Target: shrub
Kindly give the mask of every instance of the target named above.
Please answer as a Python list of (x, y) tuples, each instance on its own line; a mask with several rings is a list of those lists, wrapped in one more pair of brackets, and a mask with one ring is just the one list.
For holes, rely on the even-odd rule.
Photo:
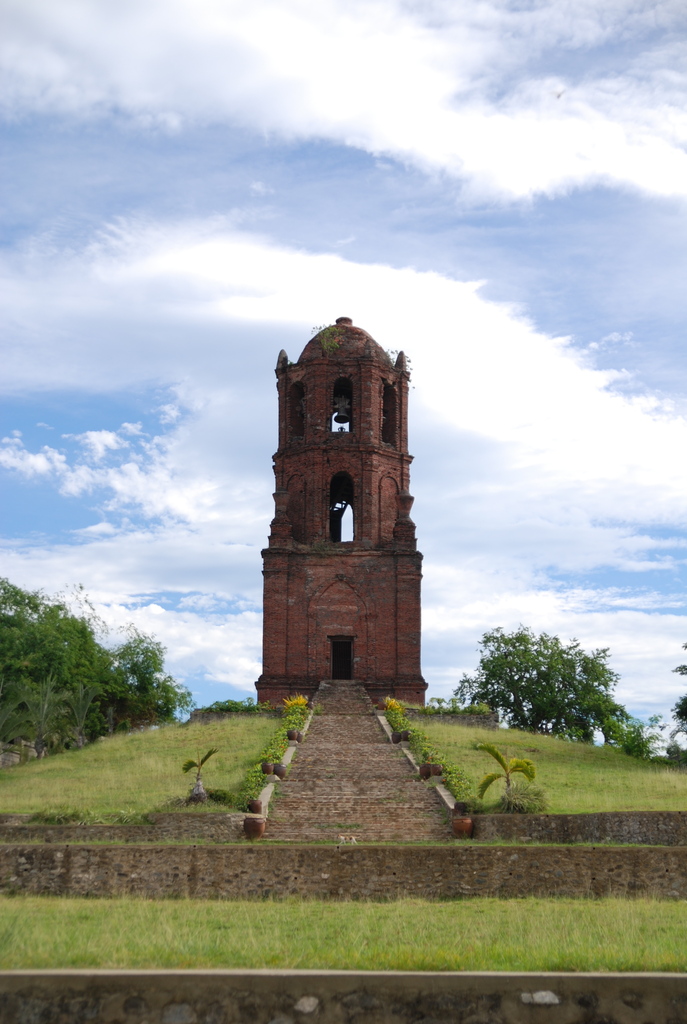
[(509, 789), (504, 792), (499, 801), (500, 809), (506, 813), (541, 813), (547, 810), (548, 803), (544, 790), (539, 786), (532, 783), (513, 783)]
[(458, 800), (465, 800), (470, 798), (471, 792), (470, 781), (464, 770), (444, 756), (431, 742), (425, 733), (413, 726), (406, 716), (403, 708), (398, 701), (393, 701), (393, 706), (387, 706), (385, 717), (394, 731), (398, 732), (409, 731), (409, 746), (416, 759), (421, 763), (441, 763), (443, 768), (443, 778), (444, 784), (451, 794)]
[(261, 767), (263, 762), (279, 763), (289, 744), (287, 733), (288, 729), (301, 729), (308, 716), (307, 698), (301, 696), (294, 698), (284, 698), (284, 707), (280, 724), (273, 737), (261, 753), (259, 759), (247, 772), (237, 798), (237, 805), (240, 810), (246, 810), (249, 801), (258, 797), (265, 784), (265, 777)]
[(235, 796), (230, 791), (221, 789), (213, 789), (207, 788), (206, 793), (209, 801), (219, 804), (230, 806), (234, 806), (235, 800)]
[(295, 695), (283, 698), (284, 709), (287, 711), (294, 709), (300, 709), (307, 710), (308, 706), (308, 698), (303, 695)]
[(402, 713), (405, 710), (402, 704), (394, 698), (390, 697), (386, 697), (383, 702), (385, 711), (398, 711)]
[(252, 714), (269, 712), (274, 710), (272, 706), (269, 702), (256, 702), (251, 696), (241, 701), (235, 700), (218, 701), (206, 707), (197, 709), (199, 713), (243, 713)]

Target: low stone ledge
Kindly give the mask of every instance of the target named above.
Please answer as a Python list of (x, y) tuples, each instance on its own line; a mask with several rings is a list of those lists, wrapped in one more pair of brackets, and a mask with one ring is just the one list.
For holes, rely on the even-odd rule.
[(498, 713), (494, 712), (487, 714), (443, 714), (439, 713), (428, 715), (420, 711), (411, 709), (405, 709), (405, 713), (408, 718), (419, 723), (423, 721), (485, 729), (494, 730), (499, 728), (499, 718)]
[(477, 1021), (505, 1024), (604, 1022), (623, 1024), (682, 1022), (687, 1016), (687, 975), (662, 973), (615, 973), (399, 972), (240, 970), (171, 970), (159, 971), (45, 970), (0, 972), (1, 1021), (5, 1024), (64, 1020), (74, 1024), (141, 1022), (158, 1024), (299, 1024), (310, 1020), (330, 1024), (414, 1024), (419, 1021), (436, 1024), (472, 1024)]
[(473, 839), (477, 841), (501, 840), (540, 843), (580, 844), (612, 843), (657, 846), (687, 846), (687, 813), (662, 811), (633, 812), (625, 811), (579, 814), (514, 814), (474, 815)]
[(335, 899), (416, 897), (444, 899), (471, 896), (648, 896), (687, 900), (687, 847), (608, 847), (478, 846), (460, 843), (443, 846), (360, 845), (340, 847), (293, 844), (276, 846), (244, 843), (233, 845), (168, 846), (0, 845), (0, 891), (83, 896), (113, 896), (131, 894), (154, 898), (183, 897), (218, 899), (258, 898), (293, 895)]
[(208, 712), (197, 710), (191, 712), (188, 720), (188, 724), (199, 724), (203, 725), (226, 720), (240, 719), (244, 720), (257, 717), (272, 719), (280, 719), (283, 717), (281, 711), (277, 710), (269, 712)]
[(187, 841), (195, 839), (213, 843), (235, 842), (242, 836), (245, 813), (241, 812), (217, 812), (162, 813), (149, 815), (150, 825), (98, 824), (79, 824), (45, 825), (28, 821), (31, 815), (3, 816), (6, 820), (12, 817), (24, 820), (0, 821), (0, 843), (151, 843)]

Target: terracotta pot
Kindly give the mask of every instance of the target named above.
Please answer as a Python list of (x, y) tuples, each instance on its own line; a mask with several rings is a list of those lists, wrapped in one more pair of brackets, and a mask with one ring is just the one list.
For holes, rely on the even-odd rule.
[(248, 811), (253, 814), (261, 815), (263, 810), (262, 800), (257, 799), (253, 799), (248, 802)]
[(403, 730), (401, 733), (401, 737), (402, 741), (406, 742), (409, 741), (410, 737), (410, 731), (408, 730)]
[(262, 770), (265, 775), (269, 775), (273, 774), (274, 770), (274, 764), (266, 762), (263, 762), (261, 766)]
[(397, 744), (401, 742), (402, 733), (398, 732), (392, 732), (391, 737), (391, 739), (392, 743)]
[(303, 742), (303, 733), (299, 731), (296, 738), (299, 744)]
[(385, 705), (383, 702), (379, 702), (377, 706), (379, 711), (385, 711)]
[(287, 768), (284, 764), (276, 764), (273, 768), (273, 773), (278, 779), (282, 780), (286, 777)]
[(298, 741), (299, 733), (297, 729), (289, 729), (287, 732), (287, 737), (289, 741)]
[(443, 772), (443, 766), (438, 764), (431, 764), (431, 774), (434, 776), (441, 776)]
[(432, 766), (428, 764), (423, 764), (419, 766), (419, 770), (420, 778), (424, 780), (429, 779), (432, 773), (431, 768)]
[(454, 837), (465, 838), (470, 838), (473, 833), (474, 824), (472, 819), (468, 817), (454, 817), (452, 820), (452, 829)]
[(266, 823), (264, 818), (258, 817), (245, 817), (243, 823), (243, 828), (246, 838), (250, 840), (256, 840), (261, 838), (264, 833)]

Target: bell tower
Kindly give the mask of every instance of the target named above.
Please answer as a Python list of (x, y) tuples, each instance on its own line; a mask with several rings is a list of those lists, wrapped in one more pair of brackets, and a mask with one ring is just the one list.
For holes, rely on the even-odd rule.
[(357, 679), (375, 701), (389, 695), (423, 704), (426, 686), (420, 669), (420, 588), (422, 555), (417, 551), (409, 488), (410, 457), (407, 442), (408, 369), (402, 351), (394, 362), (366, 331), (353, 326), (351, 319), (342, 317), (312, 338), (293, 365), (281, 350), (276, 369), (279, 404), (279, 446), (274, 458), (276, 510), (264, 559), (263, 673), (257, 683), (258, 699), (276, 702), (293, 692), (312, 696), (323, 679)]

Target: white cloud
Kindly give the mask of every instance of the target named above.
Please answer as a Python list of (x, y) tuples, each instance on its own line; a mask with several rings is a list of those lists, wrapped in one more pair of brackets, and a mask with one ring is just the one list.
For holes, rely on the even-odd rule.
[(189, 122), (225, 122), (288, 138), (324, 138), (407, 161), (429, 171), (445, 171), (467, 181), (469, 193), (513, 199), (601, 182), (628, 185), (660, 196), (687, 194), (686, 45), (679, 35), (686, 19), (681, 2), (648, 3), (632, 0), (570, 4), (562, 0), (526, 6), (501, 0), (480, 3), (407, 5), (400, 0), (326, 0), (306, 6), (296, 0), (268, 0), (256, 6), (232, 0), (150, 0), (145, 4), (95, 5), (88, 0), (6, 0), (3, 56), (5, 107), (11, 117), (35, 110), (101, 117), (129, 115), (144, 129), (182, 130)]
[[(386, 347), (407, 350), (415, 366), (410, 425), (420, 546), (426, 552), (425, 649), (434, 691), (454, 686), (461, 669), (474, 667), (476, 639), (488, 627), (520, 623), (579, 638), (586, 647), (610, 645), (624, 675), (627, 700), (673, 703), (681, 681), (670, 674), (687, 630), (681, 603), (659, 603), (653, 572), (660, 570), (671, 589), (685, 562), (685, 420), (656, 396), (616, 392), (617, 373), (598, 370), (565, 341), (537, 332), (520, 310), (484, 300), (478, 283), (287, 249), (215, 222), (145, 225), (121, 222), (111, 243), (105, 236), (79, 253), (36, 253), (29, 264), (7, 265), (7, 321), (18, 325), (5, 375), (10, 389), (74, 387), (66, 367), (79, 365), (78, 385), (87, 392), (151, 382), (173, 388), (174, 402), (151, 401), (168, 423), (157, 437), (126, 424), (118, 431), (86, 430), (96, 462), (46, 447), (34, 452), (17, 437), (8, 437), (0, 452), (1, 464), (30, 478), (52, 479), (64, 495), (94, 495), (100, 504), (91, 527), (81, 528), (75, 543), (38, 547), (14, 542), (5, 552), (6, 573), (22, 585), (58, 590), (70, 581), (82, 581), (111, 622), (129, 613), (170, 645), (171, 663), (188, 676), (201, 664), (212, 678), (248, 687), (256, 677), (261, 550), (271, 514), (270, 456), (277, 438), (273, 367), (280, 347), (295, 359), (309, 337), (311, 324), (350, 314)], [(622, 588), (580, 583), (577, 575), (610, 569), (626, 574)], [(156, 594), (179, 594), (182, 603), (173, 611)], [(225, 600), (240, 603), (236, 615), (221, 611)], [(61, 340), (58, 359), (51, 343), (57, 330)], [(32, 303), (24, 303), (30, 274)]]
[[(86, 450), (91, 459), (96, 462), (101, 462), (107, 453), (128, 446), (127, 442), (113, 431), (105, 430), (91, 430), (79, 435), (62, 435), (66, 438), (75, 438)], [(129, 433), (126, 424), (123, 431)]]

